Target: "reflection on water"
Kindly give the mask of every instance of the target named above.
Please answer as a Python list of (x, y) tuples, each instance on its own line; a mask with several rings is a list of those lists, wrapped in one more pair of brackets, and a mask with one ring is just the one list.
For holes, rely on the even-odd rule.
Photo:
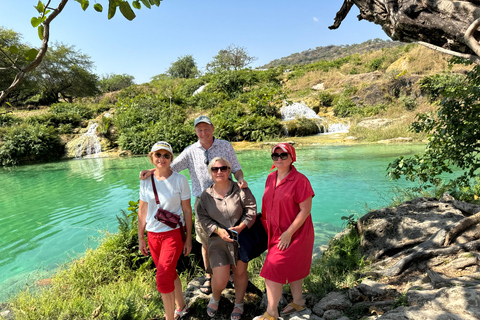
[[(21, 285), (55, 269), (58, 265), (84, 252), (86, 248), (95, 246), (105, 230), (113, 232), (117, 230), (117, 216), (121, 209), (126, 209), (130, 200), (138, 200), (139, 170), (152, 167), (146, 157), (113, 159), (99, 158), (64, 161), (52, 163), (0, 169), (0, 280), (0, 301), (4, 300), (8, 290), (17, 284)], [(324, 244), (341, 229), (341, 216), (353, 213), (364, 214), (371, 208), (375, 208), (389, 204), (392, 185), (385, 176), (387, 165), (396, 155), (418, 153), (424, 146), (374, 146), (350, 147), (340, 146), (323, 146), (297, 149), (297, 169), (309, 178), (316, 194), (313, 200), (312, 215), (315, 225), (316, 245)], [(237, 152), (246, 178), (260, 208), (265, 181), (271, 166), (269, 149)], [(188, 178), (188, 172), (183, 172)]]

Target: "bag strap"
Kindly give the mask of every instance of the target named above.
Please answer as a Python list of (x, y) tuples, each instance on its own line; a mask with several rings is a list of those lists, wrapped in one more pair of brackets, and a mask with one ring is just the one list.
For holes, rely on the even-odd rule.
[(156, 188), (154, 178), (154, 173), (150, 176), (151, 178), (152, 184), (155, 197), (156, 203), (158, 205), (160, 204)]
[[(159, 199), (156, 188), (154, 178), (154, 174), (153, 174), (149, 177), (151, 177), (152, 184), (155, 197), (156, 203), (158, 205), (160, 204)], [(178, 225), (179, 223), (180, 228), (184, 227), (183, 226), (182, 220), (180, 218)]]

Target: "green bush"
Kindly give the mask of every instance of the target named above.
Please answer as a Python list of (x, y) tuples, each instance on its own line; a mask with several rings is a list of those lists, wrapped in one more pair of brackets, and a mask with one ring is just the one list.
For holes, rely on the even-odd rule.
[(116, 91), (123, 89), (132, 85), (134, 85), (134, 77), (130, 75), (124, 74), (120, 75), (116, 74), (112, 74), (110, 75), (104, 76), (99, 82), (100, 91), (104, 93)]
[(305, 136), (317, 134), (320, 131), (319, 126), (315, 119), (301, 118), (289, 121), (285, 124), (286, 131), (287, 129), (288, 136)]
[(333, 106), (334, 115), (341, 118), (348, 117), (350, 117), (356, 114), (358, 114), (358, 108), (355, 103), (351, 100), (347, 98), (342, 98)]
[(17, 125), (23, 122), (23, 119), (14, 115), (10, 113), (5, 113), (7, 114), (0, 114), (0, 127), (8, 127), (13, 125)]
[(374, 59), (367, 64), (367, 67), (369, 71), (375, 71), (380, 69), (382, 65), (385, 58), (383, 57), (379, 57)]
[(358, 271), (366, 265), (361, 254), (360, 245), (360, 239), (355, 229), (349, 227), (350, 231), (342, 237), (337, 239), (332, 239), (329, 244), (328, 250), (323, 253), (322, 258), (313, 261), (310, 273), (304, 280), (304, 288), (310, 293), (320, 295), (324, 295), (331, 291), (344, 289), (347, 286), (353, 286), (360, 275)]
[(164, 140), (169, 142), (175, 152), (180, 152), (187, 146), (196, 141), (196, 137), (194, 132), (193, 123), (186, 123), (186, 115), (185, 111), (182, 107), (175, 104), (170, 105), (160, 97), (155, 97), (150, 96), (133, 99), (118, 108), (114, 123), (118, 130), (118, 144), (122, 149), (131, 151), (135, 154), (143, 154), (148, 153), (152, 145), (159, 140)]
[(459, 74), (449, 73), (444, 74), (438, 74), (431, 76), (427, 76), (422, 79), (418, 82), (420, 84), (420, 88), (424, 91), (429, 95), (431, 101), (438, 99), (446, 91), (450, 91), (459, 86), (465, 81), (465, 76)]
[(83, 119), (90, 119), (94, 116), (94, 112), (91, 108), (87, 106), (82, 104), (70, 103), (62, 102), (64, 103), (57, 103), (52, 105), (49, 110), (50, 113), (55, 115), (59, 115), (63, 114), (68, 115), (78, 115)]
[(3, 142), (0, 146), (0, 165), (14, 165), (26, 162), (35, 161), (50, 161), (60, 159), (64, 152), (64, 146), (61, 142), (58, 136), (57, 131), (54, 127), (40, 124), (31, 125), (23, 124), (17, 127), (13, 127), (3, 133), (0, 138)]
[(320, 101), (323, 106), (326, 107), (331, 107), (333, 102), (335, 98), (335, 95), (331, 94), (330, 93), (325, 91), (322, 91), (318, 93), (317, 97)]

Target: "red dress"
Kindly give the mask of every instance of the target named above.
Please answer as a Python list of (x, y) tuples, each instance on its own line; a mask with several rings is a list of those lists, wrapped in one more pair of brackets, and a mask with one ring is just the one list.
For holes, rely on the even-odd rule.
[(264, 194), (262, 200), (262, 218), (268, 234), (268, 250), (265, 262), (260, 274), (264, 278), (279, 283), (290, 283), (305, 278), (309, 273), (311, 265), (314, 241), (314, 230), (311, 215), (308, 216), (304, 223), (292, 236), (290, 245), (286, 250), (280, 251), (277, 247), (280, 235), (290, 226), (300, 211), (299, 204), (315, 194), (307, 177), (296, 170), (293, 164), (290, 173), (276, 187), (277, 171), (270, 173), (267, 179)]

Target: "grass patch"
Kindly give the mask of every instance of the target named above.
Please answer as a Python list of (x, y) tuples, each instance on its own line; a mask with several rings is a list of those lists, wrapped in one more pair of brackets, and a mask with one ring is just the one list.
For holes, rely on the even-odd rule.
[(359, 278), (359, 270), (365, 266), (363, 258), (360, 251), (360, 239), (355, 229), (352, 226), (347, 233), (340, 238), (332, 239), (329, 244), (329, 248), (323, 253), (322, 258), (313, 261), (310, 273), (304, 280), (304, 291), (323, 296), (329, 292), (335, 290), (340, 290), (349, 287), (353, 287)]

